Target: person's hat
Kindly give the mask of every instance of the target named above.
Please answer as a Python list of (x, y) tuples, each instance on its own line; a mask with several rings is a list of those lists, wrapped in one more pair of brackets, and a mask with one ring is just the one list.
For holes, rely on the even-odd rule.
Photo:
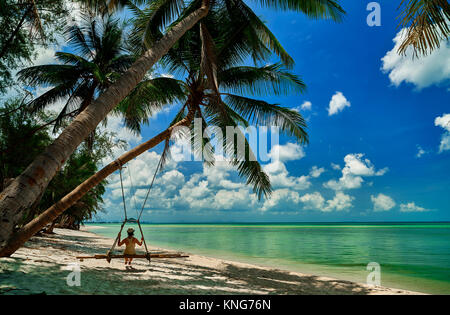
[(127, 231), (127, 233), (134, 233), (135, 230), (133, 228), (129, 228)]

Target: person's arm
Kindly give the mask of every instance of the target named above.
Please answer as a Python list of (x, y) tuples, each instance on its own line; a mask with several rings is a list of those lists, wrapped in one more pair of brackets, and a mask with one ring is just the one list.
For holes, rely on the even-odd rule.
[(121, 246), (125, 243), (126, 239), (121, 240), (123, 241), (120, 240), (121, 235), (119, 232), (118, 245), (119, 246)]
[(142, 235), (140, 243), (135, 237), (135, 243), (139, 245), (140, 246), (142, 246), (143, 242), (143, 238), (144, 239)]

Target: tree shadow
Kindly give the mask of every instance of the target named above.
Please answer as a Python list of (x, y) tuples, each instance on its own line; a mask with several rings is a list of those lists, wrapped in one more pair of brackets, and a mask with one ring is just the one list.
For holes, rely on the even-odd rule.
[(133, 268), (126, 268), (121, 264), (114, 263), (110, 264), (102, 263), (87, 267), (80, 263), (81, 271), (81, 287), (69, 286), (66, 281), (67, 277), (72, 271), (67, 269), (68, 264), (75, 255), (93, 255), (110, 250), (101, 243), (94, 237), (65, 235), (58, 234), (44, 237), (35, 237), (26, 243), (26, 247), (34, 249), (49, 247), (56, 251), (66, 251), (66, 256), (61, 260), (53, 260), (39, 252), (22, 253), (16, 257), (0, 259), (0, 294), (297, 294), (370, 294), (373, 289), (349, 281), (337, 280), (329, 280), (309, 275), (299, 275), (280, 270), (245, 267), (229, 264), (224, 264), (217, 268), (202, 266), (183, 259), (153, 259), (150, 264), (145, 260), (133, 260)]

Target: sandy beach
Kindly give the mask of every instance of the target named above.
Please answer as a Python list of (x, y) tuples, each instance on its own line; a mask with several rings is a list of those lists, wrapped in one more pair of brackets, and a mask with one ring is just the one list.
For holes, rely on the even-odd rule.
[[(34, 237), (10, 258), (0, 258), (0, 294), (358, 294), (369, 295), (420, 294), (415, 292), (382, 287), (373, 287), (352, 282), (298, 273), (190, 254), (188, 258), (166, 259), (153, 259), (150, 264), (144, 259), (135, 259), (132, 269), (125, 267), (121, 259), (114, 260), (110, 263), (104, 260), (89, 259), (80, 262), (75, 257), (105, 253), (112, 243), (112, 239), (93, 234), (85, 227), (80, 231), (55, 229), (55, 234)], [(78, 264), (81, 271), (81, 286), (67, 286), (66, 278), (71, 272), (72, 264)], [(173, 253), (162, 248), (150, 247), (151, 251)]]

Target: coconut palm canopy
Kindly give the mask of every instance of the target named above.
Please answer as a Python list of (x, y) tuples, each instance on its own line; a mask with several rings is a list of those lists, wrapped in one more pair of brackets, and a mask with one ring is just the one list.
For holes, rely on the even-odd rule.
[[(163, 66), (171, 73), (177, 74), (177, 78), (165, 78), (166, 83), (175, 93), (173, 97), (178, 98), (182, 105), (171, 126), (185, 118), (190, 108), (195, 108), (195, 116), (202, 120), (202, 134), (208, 126), (212, 125), (220, 128), (226, 136), (226, 126), (271, 125), (280, 127), (281, 131), (296, 138), (301, 144), (308, 142), (305, 121), (299, 113), (283, 106), (268, 103), (261, 99), (243, 95), (265, 96), (272, 95), (283, 95), (299, 93), (305, 89), (305, 85), (299, 77), (285, 68), (292, 65), (292, 59), (278, 42), (266, 42), (257, 33), (262, 30), (269, 38), (275, 38), (263, 23), (247, 8), (246, 14), (241, 14), (243, 10), (231, 11), (223, 5), (216, 4), (211, 7), (209, 15), (199, 24), (184, 35), (162, 60)], [(116, 109), (117, 113), (130, 113), (125, 116), (125, 125), (139, 133), (141, 123), (148, 123), (149, 114), (162, 105), (154, 100), (160, 90), (156, 89), (152, 80), (144, 80)], [(270, 195), (271, 187), (268, 177), (263, 171), (259, 163), (252, 158), (253, 154), (245, 139), (245, 152), (238, 150), (236, 142), (232, 147), (224, 140), (225, 152), (237, 168), (240, 175), (247, 179), (247, 183), (252, 185), (258, 196)], [(203, 152), (207, 163), (214, 164), (214, 154), (210, 139), (206, 138), (202, 143), (197, 143), (192, 137), (192, 144), (196, 153)], [(273, 52), (278, 53), (284, 62), (259, 66), (248, 66), (249, 60), (257, 64), (267, 63)], [(145, 40), (137, 41), (138, 35), (148, 38), (147, 30), (138, 24), (133, 38), (135, 43), (145, 43)], [(149, 15), (155, 16), (159, 11), (142, 11), (135, 8), (135, 12), (139, 15), (138, 21), (146, 20), (142, 17)], [(178, 89), (184, 92), (183, 98), (179, 98)], [(168, 152), (169, 140), (167, 140), (164, 155)], [(266, 45), (270, 43), (274, 49)]]
[[(6, 190), (11, 190), (11, 194), (3, 194), (8, 196), (8, 200), (0, 198), (0, 210), (3, 214), (4, 229), (0, 233), (0, 256), (8, 255), (15, 251), (22, 243), (32, 235), (56, 213), (61, 213), (80, 198), (84, 193), (98, 183), (98, 178), (94, 176), (81, 185), (73, 192), (72, 197), (63, 198), (55, 210), (48, 209), (19, 232), (14, 232), (15, 226), (21, 213), (26, 211), (39, 198), (40, 190), (44, 189), (60, 168), (62, 163), (76, 150), (77, 146), (91, 134), (99, 123), (143, 80), (150, 69), (183, 35), (209, 13), (210, 7), (215, 4), (209, 0), (195, 0), (184, 6), (182, 2), (164, 0), (152, 2), (150, 6), (158, 6), (163, 14), (155, 26), (162, 27), (170, 22), (167, 18), (178, 12), (176, 24), (168, 28), (166, 33), (156, 41), (145, 41), (144, 45), (153, 44), (128, 69), (120, 78), (113, 83), (78, 116), (73, 123), (66, 127), (55, 141), (46, 150), (42, 155), (37, 157), (30, 165), (25, 172), (16, 178)], [(265, 6), (273, 8), (294, 10), (315, 18), (330, 18), (338, 20), (343, 12), (339, 5), (333, 0), (312, 0), (284, 1), (279, 0), (275, 2), (260, 2)], [(215, 78), (215, 71), (204, 58), (204, 69), (207, 73), (208, 79), (215, 87), (217, 96), (217, 82)], [(208, 41), (202, 40), (203, 49), (204, 53), (211, 52)], [(120, 167), (120, 163), (106, 171), (100, 171), (104, 179), (115, 167)], [(150, 26), (150, 31), (146, 33), (153, 37), (158, 36), (158, 31)], [(227, 9), (234, 10), (237, 6), (230, 2), (225, 2)], [(154, 139), (155, 143), (149, 142), (149, 148), (153, 146), (159, 141), (166, 140), (162, 137)], [(201, 38), (205, 39), (209, 36), (207, 31), (203, 26)], [(107, 2), (113, 8), (115, 2)], [(48, 158), (52, 159), (52, 163), (46, 163)], [(153, 21), (157, 21), (157, 16), (153, 15)], [(88, 0), (90, 4), (99, 2)], [(37, 191), (32, 186), (41, 187)], [(54, 153), (59, 157), (51, 157)], [(20, 190), (20, 198), (16, 195)], [(189, 123), (187, 118), (183, 123)], [(269, 42), (275, 43), (272, 38)]]
[(415, 56), (428, 54), (432, 51), (440, 47), (442, 41), (448, 39), (450, 32), (450, 3), (446, 0), (401, 0), (401, 7), (402, 9), (400, 17), (401, 19), (400, 26), (406, 28), (406, 35), (399, 49), (400, 54), (405, 54), (408, 47), (412, 47), (415, 53)]
[[(22, 70), (18, 73), (19, 80), (32, 87), (42, 87), (49, 90), (27, 104), (32, 112), (40, 111), (57, 102), (65, 102), (55, 121), (55, 129), (59, 127), (66, 118), (74, 118), (88, 106), (100, 94), (106, 89), (137, 59), (127, 51), (125, 42), (123, 24), (109, 14), (102, 17), (93, 17), (88, 14), (83, 16), (83, 22), (69, 27), (66, 32), (67, 43), (73, 52), (56, 52), (55, 57), (57, 63), (30, 67)], [(172, 98), (159, 98), (159, 103), (172, 102)], [(161, 97), (168, 95), (172, 96), (174, 93), (165, 94), (161, 92)]]

